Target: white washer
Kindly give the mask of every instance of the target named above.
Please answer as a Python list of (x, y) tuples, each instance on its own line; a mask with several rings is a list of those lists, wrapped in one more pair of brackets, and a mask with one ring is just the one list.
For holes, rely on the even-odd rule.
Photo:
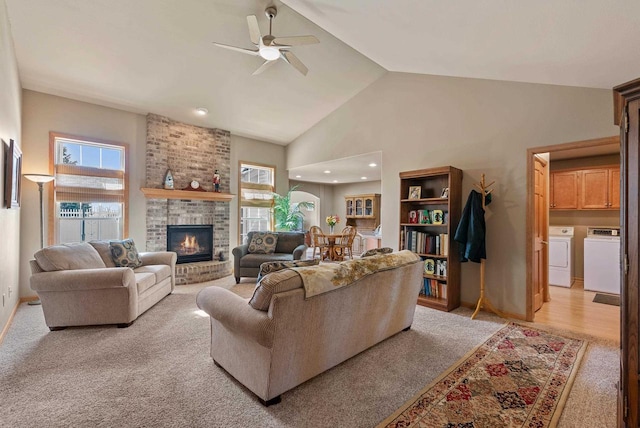
[(564, 287), (571, 287), (574, 280), (574, 266), (573, 243), (574, 228), (569, 226), (549, 226), (549, 284)]
[(612, 228), (590, 227), (587, 230), (587, 236), (584, 241), (584, 290), (616, 294), (620, 294), (620, 243), (619, 228)]

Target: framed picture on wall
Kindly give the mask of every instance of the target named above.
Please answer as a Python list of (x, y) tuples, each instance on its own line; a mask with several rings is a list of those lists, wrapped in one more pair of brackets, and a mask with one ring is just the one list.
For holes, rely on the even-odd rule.
[[(22, 154), (20, 150), (13, 139), (11, 139), (9, 145), (8, 151), (5, 151), (4, 167), (5, 175), (4, 201), (6, 208), (19, 208), (20, 204), (21, 179), (21, 168)], [(3, 147), (5, 144), (3, 141)]]

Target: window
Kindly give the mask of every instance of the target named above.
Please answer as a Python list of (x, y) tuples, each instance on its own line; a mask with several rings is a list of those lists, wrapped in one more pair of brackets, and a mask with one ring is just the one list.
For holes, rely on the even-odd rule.
[(275, 168), (266, 166), (244, 163), (240, 162), (240, 167), (240, 214), (239, 218), (240, 244), (245, 242), (249, 231), (265, 231), (272, 230), (273, 218), (273, 199)]
[(126, 170), (127, 148), (124, 144), (104, 142), (59, 134), (50, 133), (52, 170), (55, 177), (54, 191), (50, 206), (53, 214), (53, 229), (49, 235), (49, 244), (62, 243), (85, 242), (93, 240), (121, 239), (127, 235), (127, 206), (128, 186)]

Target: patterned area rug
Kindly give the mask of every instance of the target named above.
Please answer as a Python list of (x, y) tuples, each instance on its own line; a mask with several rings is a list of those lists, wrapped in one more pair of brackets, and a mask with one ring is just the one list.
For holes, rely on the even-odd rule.
[(552, 427), (556, 426), (586, 347), (586, 342), (559, 336), (513, 323), (509, 323), (419, 393), (394, 414), (381, 423), (378, 427), (498, 428), (503, 427)]

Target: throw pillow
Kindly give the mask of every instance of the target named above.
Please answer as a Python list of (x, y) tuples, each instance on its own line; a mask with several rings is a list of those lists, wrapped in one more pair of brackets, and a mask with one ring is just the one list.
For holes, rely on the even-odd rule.
[(393, 249), (389, 247), (384, 247), (380, 248), (377, 248), (371, 249), (367, 251), (361, 255), (361, 258), (373, 256), (383, 254), (388, 254), (393, 252)]
[(136, 268), (142, 265), (139, 255), (134, 242), (132, 239), (127, 239), (123, 240), (114, 240), (109, 242), (112, 258), (117, 268), (118, 267), (123, 267)]
[(319, 265), (321, 259), (312, 259), (310, 260), (279, 261), (265, 262), (260, 265), (260, 269), (257, 280), (259, 283), (260, 279), (269, 273), (279, 271), (286, 268), (299, 267)]
[(275, 252), (278, 237), (277, 233), (271, 232), (254, 232), (248, 248), (248, 253), (261, 254), (271, 254)]

